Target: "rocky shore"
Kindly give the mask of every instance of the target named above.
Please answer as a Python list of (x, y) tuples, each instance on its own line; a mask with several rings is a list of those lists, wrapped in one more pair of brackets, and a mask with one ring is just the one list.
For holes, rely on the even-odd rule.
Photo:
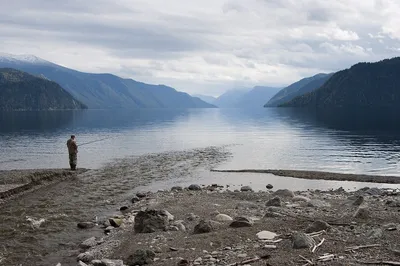
[[(366, 176), (306, 171), (278, 170), (260, 170), (287, 177), (311, 179), (367, 181), (371, 187), (352, 191), (348, 189), (295, 191), (273, 188), (279, 184), (265, 182), (263, 187), (257, 187), (246, 180), (246, 170), (232, 170), (244, 185), (230, 184), (189, 185), (192, 181), (197, 182), (230, 156), (224, 148), (210, 147), (205, 149), (147, 155), (115, 161), (100, 169), (72, 171), (64, 169), (0, 171), (1, 218), (0, 236), (6, 239), (0, 247), (0, 265), (66, 265), (119, 266), (148, 265), (252, 265), (400, 265), (400, 190), (398, 177)], [(139, 187), (154, 182), (173, 181), (163, 188), (181, 184), (190, 178), (187, 187), (176, 186), (156, 192), (140, 191)], [(375, 188), (372, 183), (392, 183), (391, 188)]]
[(225, 187), (215, 184), (208, 186), (191, 185), (187, 188), (177, 187), (155, 193), (141, 192), (132, 197), (132, 203), (127, 206), (121, 206), (121, 214), (89, 225), (77, 224), (86, 230), (96, 226), (104, 229), (104, 238), (91, 238), (80, 244), (80, 253), (77, 257), (78, 265), (110, 266), (125, 265), (222, 265), (400, 265), (400, 189), (389, 189), (365, 188), (352, 192), (347, 192), (343, 189), (324, 191), (315, 190), (294, 192), (289, 190), (274, 190), (272, 185), (268, 185), (269, 191), (254, 192), (252, 187), (244, 186), (240, 190), (232, 191)]

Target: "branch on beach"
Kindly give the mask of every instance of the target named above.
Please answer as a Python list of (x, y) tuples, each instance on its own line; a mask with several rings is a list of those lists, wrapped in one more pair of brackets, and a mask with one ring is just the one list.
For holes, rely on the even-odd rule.
[(372, 245), (368, 245), (356, 246), (348, 247), (344, 250), (347, 251), (354, 251), (356, 250), (368, 248), (379, 247), (382, 245), (380, 244), (370, 244)]
[(390, 261), (357, 261), (357, 263), (368, 265), (389, 265), (400, 266), (400, 262)]

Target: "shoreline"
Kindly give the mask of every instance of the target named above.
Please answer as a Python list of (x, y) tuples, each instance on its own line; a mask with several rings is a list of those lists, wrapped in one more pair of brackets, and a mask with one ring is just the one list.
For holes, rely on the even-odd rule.
[(318, 171), (301, 170), (271, 169), (247, 169), (229, 170), (225, 170), (211, 169), (211, 172), (230, 173), (261, 173), (272, 174), (278, 176), (290, 177), (302, 179), (317, 180), (342, 181), (348, 181), (372, 183), (393, 184), (400, 184), (400, 176), (386, 176), (378, 175), (356, 174), (351, 174), (330, 172)]
[[(322, 235), (328, 241), (320, 248), (329, 252), (337, 252), (346, 257), (345, 263), (351, 262), (334, 243), (345, 241), (350, 245), (374, 244), (375, 240), (367, 237), (371, 230), (382, 229), (384, 236), (379, 241), (384, 248), (375, 249), (378, 253), (386, 255), (382, 259), (390, 259), (387, 243), (400, 250), (394, 239), (400, 238), (400, 188), (365, 188), (349, 192), (343, 189), (327, 190), (289, 191), (281, 195), (274, 189), (256, 192), (244, 187), (233, 192), (228, 185), (208, 182), (193, 189), (173, 182), (158, 192), (148, 192), (150, 182), (205, 175), (230, 156), (222, 148), (211, 147), (204, 149), (155, 154), (119, 160), (97, 170), (80, 169), (76, 172), (62, 169), (0, 170), (0, 184), (14, 184), (32, 180), (32, 175), (40, 181), (39, 185), (10, 197), (1, 206), (10, 216), (3, 233), (29, 234), (33, 240), (46, 234), (47, 242), (53, 242), (50, 247), (40, 246), (41, 250), (49, 253), (39, 265), (51, 266), (58, 265), (74, 265), (78, 258), (89, 265), (102, 265), (93, 263), (93, 259), (113, 259), (125, 261), (138, 250), (150, 250), (155, 253), (154, 265), (179, 265), (181, 258), (189, 262), (183, 266), (202, 265), (245, 265), (232, 263), (242, 262), (268, 252), (273, 266), (289, 262), (280, 260), (293, 251), (295, 255), (291, 259), (296, 266), (299, 254), (308, 258), (312, 256), (318, 266), (316, 254), (309, 254), (307, 250), (291, 251), (290, 236), (294, 231), (303, 230), (313, 221), (323, 219), (335, 230)], [(134, 228), (136, 215), (147, 208), (166, 210), (174, 216), (166, 229), (148, 234), (137, 234)], [(232, 217), (246, 216), (252, 219), (252, 225), (247, 228), (232, 229), (227, 222), (216, 220), (217, 212)], [(274, 249), (265, 248), (268, 244), (256, 238), (256, 233), (267, 230), (285, 236), (281, 244), (273, 243)], [(203, 219), (209, 221), (215, 227), (209, 234), (193, 234), (194, 227)], [(309, 174), (307, 179), (316, 179), (322, 172), (280, 170), (276, 173)], [(19, 217), (13, 214), (20, 207), (19, 200), (24, 200), (29, 216)], [(364, 220), (353, 217), (360, 207), (367, 207), (370, 215)], [(48, 220), (34, 229), (30, 227), (29, 217), (34, 217), (38, 222), (42, 217)], [(73, 235), (69, 238), (49, 233), (55, 230)], [(36, 204), (49, 201), (50, 205), (44, 204), (40, 215), (36, 209)], [(247, 263), (252, 266), (265, 265), (265, 259)], [(280, 197), (278, 205), (265, 205), (276, 196)], [(10, 253), (3, 258), (17, 261), (17, 253)], [(328, 176), (332, 175), (346, 180), (347, 174), (324, 173)], [(352, 204), (360, 195), (363, 199), (362, 206)], [(110, 225), (110, 219), (115, 219), (123, 224), (116, 226)], [(76, 228), (79, 222), (90, 226), (84, 229)], [(63, 172), (78, 173), (75, 177), (64, 176)], [(389, 223), (396, 224), (387, 230), (381, 226)], [(252, 185), (244, 176), (243, 186)], [(64, 247), (60, 253), (56, 253), (57, 245)], [(79, 243), (90, 236), (90, 248), (88, 242)], [(24, 224), (15, 231), (14, 225)], [(350, 241), (346, 234), (352, 235)]]

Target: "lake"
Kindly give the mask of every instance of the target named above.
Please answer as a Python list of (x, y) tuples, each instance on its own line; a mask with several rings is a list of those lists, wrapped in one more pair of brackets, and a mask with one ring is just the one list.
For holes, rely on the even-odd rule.
[(12, 112), (0, 113), (0, 170), (40, 168), (69, 168), (66, 142), (71, 134), (76, 134), (78, 144), (92, 143), (80, 146), (78, 167), (97, 168), (113, 160), (126, 157), (174, 150), (175, 151), (212, 146), (226, 145), (233, 154), (232, 158), (217, 168), (224, 169), (292, 169), (387, 175), (399, 175), (400, 128), (394, 127), (387, 127), (377, 124), (381, 119), (371, 121), (367, 115), (339, 121), (327, 121), (310, 114), (293, 109), (277, 108), (261, 108), (257, 109), (196, 109), (182, 110), (160, 109), (59, 111), (45, 112)]

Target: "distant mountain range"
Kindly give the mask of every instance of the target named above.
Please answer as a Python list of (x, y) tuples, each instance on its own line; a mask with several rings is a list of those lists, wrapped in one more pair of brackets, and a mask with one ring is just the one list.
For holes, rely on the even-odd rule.
[(206, 98), (207, 96), (201, 95), (203, 100), (208, 100), (208, 102), (220, 108), (249, 108), (262, 107), (265, 103), (267, 101), (278, 92), (282, 88), (269, 87), (257, 86), (251, 89), (237, 89), (229, 90), (217, 98), (213, 100), (212, 98)]
[(207, 103), (212, 104), (213, 104), (213, 102), (218, 98), (211, 96), (199, 94), (195, 94), (191, 96), (196, 97)]
[(374, 110), (380, 113), (386, 110), (400, 110), (400, 57), (388, 59), (374, 63), (359, 63), (348, 69), (343, 70), (336, 73), (318, 89), (295, 98), (281, 106), (290, 107), (303, 107), (315, 110), (329, 110), (338, 109), (347, 111), (362, 110)]
[(192, 97), (186, 93), (179, 92), (172, 88), (164, 85), (153, 85), (147, 84), (130, 79), (124, 79), (111, 74), (93, 74), (80, 72), (72, 69), (66, 68), (31, 55), (16, 56), (14, 55), (0, 54), (0, 67), (5, 68), (14, 68), (56, 82), (76, 99), (92, 109), (117, 108), (211, 108), (216, 106), (205, 102), (198, 98)]
[(87, 108), (84, 104), (73, 98), (73, 96), (56, 83), (43, 78), (37, 77), (24, 72), (13, 69), (5, 68), (0, 68), (0, 110), (4, 111), (25, 110), (49, 110), (82, 109)]
[(304, 94), (314, 90), (318, 88), (324, 84), (333, 74), (327, 74), (321, 73), (314, 76), (302, 79), (288, 86), (281, 90), (268, 101), (265, 105), (265, 107), (276, 107), (287, 102), (288, 102), (296, 97)]

